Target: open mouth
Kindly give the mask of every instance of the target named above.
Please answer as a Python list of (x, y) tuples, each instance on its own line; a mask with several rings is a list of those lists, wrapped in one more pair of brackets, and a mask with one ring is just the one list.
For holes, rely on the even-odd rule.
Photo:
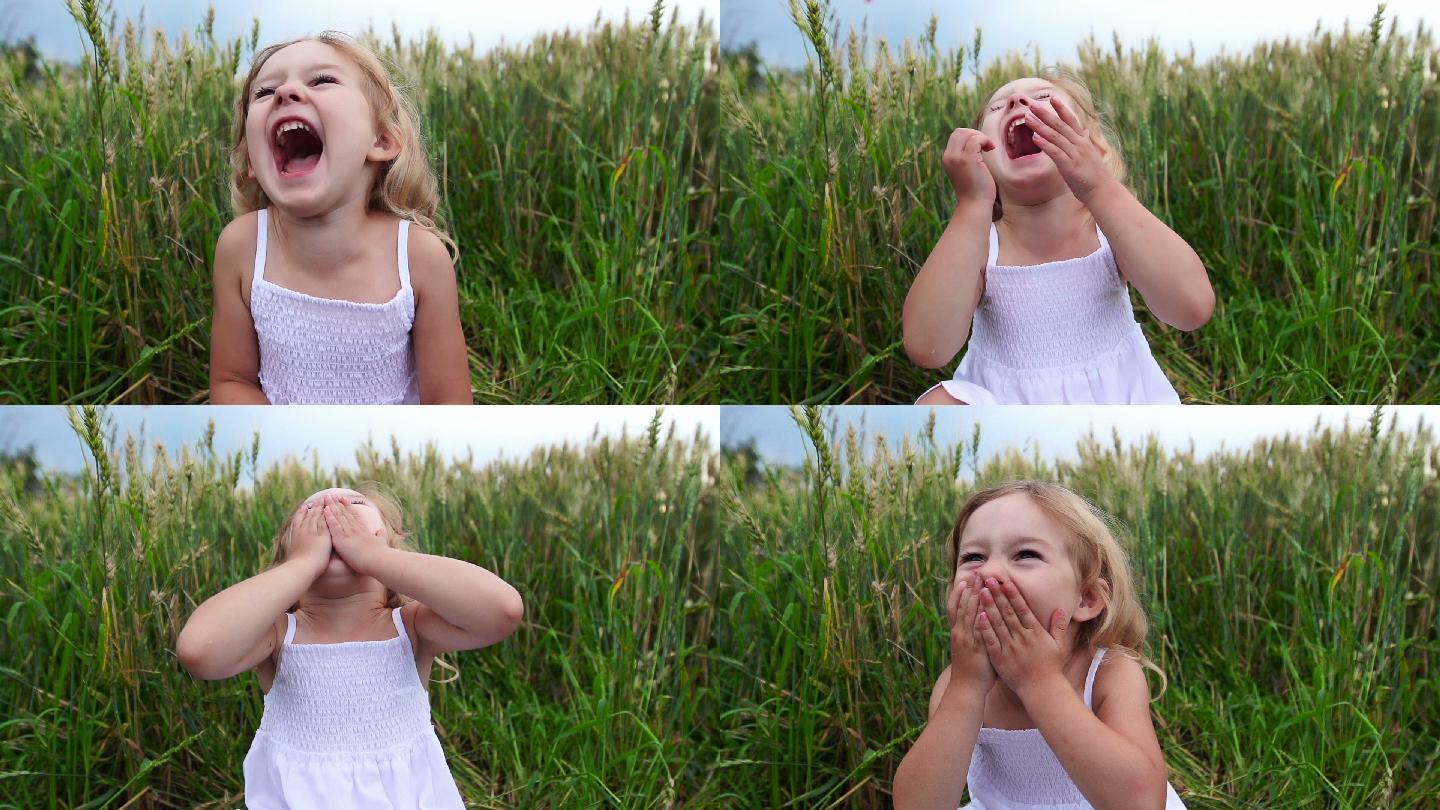
[(281, 121), (272, 131), (272, 153), (274, 157), (277, 171), (283, 177), (291, 177), (307, 174), (317, 166), (324, 149), (323, 141), (309, 124), (297, 118), (292, 118)]
[(1005, 141), (1007, 157), (1013, 160), (1042, 152), (1034, 141), (1034, 132), (1021, 118), (1017, 117), (1008, 125), (1005, 135)]

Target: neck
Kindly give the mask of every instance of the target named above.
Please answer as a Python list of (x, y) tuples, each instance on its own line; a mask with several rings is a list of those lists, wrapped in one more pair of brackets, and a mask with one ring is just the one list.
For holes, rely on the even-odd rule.
[(385, 588), (376, 579), (365, 577), (357, 588), (344, 591), (318, 592), (313, 588), (301, 597), (297, 611), (297, 619), (303, 616), (311, 626), (321, 627), (342, 634), (361, 628), (374, 621), (378, 613), (388, 613), (390, 609), (385, 605)]
[(366, 240), (355, 237), (362, 233), (372, 215), (367, 209), (367, 201), (363, 196), (344, 200), (338, 207), (309, 216), (298, 216), (273, 205), (268, 209), (276, 239), (283, 247), (285, 256), (297, 265), (323, 274), (354, 263), (364, 255)]
[(1003, 201), (1003, 217), (995, 224), (1002, 237), (1024, 247), (1027, 253), (1046, 255), (1055, 253), (1081, 235), (1095, 228), (1095, 221), (1088, 209), (1068, 190), (1054, 197), (1033, 203)]

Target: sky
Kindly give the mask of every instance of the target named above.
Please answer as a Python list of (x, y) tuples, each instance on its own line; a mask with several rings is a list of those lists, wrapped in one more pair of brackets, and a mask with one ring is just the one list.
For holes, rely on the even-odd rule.
[[(416, 37), (433, 27), (449, 42), (465, 45), (472, 33), (479, 53), (503, 41), (512, 44), (528, 43), (537, 33), (590, 27), (597, 15), (619, 22), (627, 12), (633, 21), (648, 17), (654, 0), (529, 0), (525, 2), (434, 0), (408, 0), (402, 4), (383, 0), (254, 0), (246, 3), (216, 3), (215, 36), (222, 41), (250, 33), (253, 19), (260, 18), (260, 44), (333, 29), (356, 34), (373, 24), (376, 31), (388, 36), (393, 24), (398, 24), (404, 38)], [(0, 38), (21, 39), (33, 35), (40, 51), (52, 59), (73, 61), (81, 57), (81, 36), (63, 0), (0, 0)], [(162, 28), (173, 41), (182, 29), (194, 30), (204, 19), (210, 3), (193, 0), (110, 0), (110, 7), (122, 21), (139, 19), (142, 9), (147, 28)], [(682, 21), (693, 23), (702, 12), (713, 28), (720, 13), (720, 0), (665, 0), (666, 19), (677, 9)]]
[[(1258, 42), (1290, 36), (1303, 39), (1320, 21), (1325, 28), (1338, 31), (1348, 18), (1352, 30), (1367, 27), (1377, 3), (1360, 0), (1313, 0), (1305, 3), (1234, 0), (1176, 3), (1147, 0), (1078, 0), (1069, 3), (1050, 0), (1015, 0), (981, 3), (952, 0), (831, 0), (843, 42), (850, 29), (866, 25), (872, 37), (883, 36), (895, 47), (905, 38), (920, 39), (933, 13), (938, 18), (937, 41), (943, 53), (963, 43), (968, 51), (978, 25), (983, 32), (982, 63), (1012, 50), (1033, 56), (1037, 47), (1045, 62), (1073, 61), (1077, 45), (1092, 31), (1103, 48), (1111, 45), (1114, 31), (1128, 47), (1155, 36), (1165, 50), (1185, 52), (1192, 42), (1200, 59), (1224, 49), (1231, 53), (1247, 51)], [(788, 0), (721, 0), (720, 41), (729, 48), (755, 42), (764, 61), (792, 68), (806, 64), (805, 42), (791, 18)], [(1386, 23), (1397, 17), (1402, 31), (1413, 32), (1422, 18), (1431, 30), (1440, 18), (1440, 4), (1432, 0), (1392, 0), (1386, 3)]]
[[(534, 447), (586, 441), (598, 427), (602, 435), (643, 435), (656, 411), (654, 406), (422, 406), (384, 408), (187, 406), (181, 407), (119, 406), (106, 409), (113, 418), (119, 440), (143, 433), (149, 443), (160, 439), (173, 453), (182, 444), (193, 444), (202, 437), (210, 420), (216, 423), (215, 449), (222, 456), (250, 448), (254, 432), (262, 434), (258, 466), (262, 471), (290, 453), (306, 458), (317, 452), (322, 467), (353, 465), (355, 449), (372, 436), (378, 447), (388, 450), (392, 434), (404, 450), (419, 450), (432, 440), (448, 458), (462, 458), (472, 449), (477, 466), (498, 457), (516, 458), (528, 454)], [(42, 468), (59, 472), (78, 472), (87, 462), (86, 452), (69, 426), (66, 408), (57, 406), (13, 406), (0, 408), (0, 450), (17, 451), (32, 447)], [(666, 406), (661, 417), (665, 431), (673, 424), (678, 438), (693, 439), (698, 428), (712, 450), (719, 445), (719, 408), (703, 406)]]
[[(1192, 440), (1201, 458), (1224, 446), (1230, 448), (1247, 447), (1260, 437), (1309, 434), (1318, 422), (1339, 427), (1347, 421), (1356, 428), (1367, 424), (1373, 409), (1368, 407), (1325, 406), (1130, 406), (1124, 407), (1036, 406), (1024, 407), (937, 408), (936, 442), (943, 445), (970, 440), (975, 423), (981, 424), (980, 463), (1013, 446), (1029, 452), (1033, 446), (1044, 459), (1075, 458), (1075, 443), (1091, 429), (1104, 442), (1117, 430), (1125, 440), (1138, 441), (1153, 433), (1166, 448), (1186, 448)], [(721, 407), (720, 424), (722, 443), (728, 449), (752, 440), (761, 457), (771, 465), (799, 465), (811, 447), (785, 406)], [(863, 426), (868, 437), (883, 433), (893, 448), (904, 434), (919, 434), (931, 409), (921, 407), (847, 406), (827, 409), (826, 424), (835, 419), (842, 437), (848, 425)], [(1393, 406), (1382, 409), (1387, 426), (1393, 414), (1402, 429), (1413, 431), (1422, 418), (1432, 430), (1440, 421), (1440, 406)]]

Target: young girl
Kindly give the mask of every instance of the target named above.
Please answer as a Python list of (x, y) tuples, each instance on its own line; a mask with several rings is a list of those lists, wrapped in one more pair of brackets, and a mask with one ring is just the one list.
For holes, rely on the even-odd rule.
[(446, 244), (454, 244), (433, 222), (439, 198), (421, 145), (417, 115), (372, 52), (340, 34), (329, 33), (281, 43), (259, 51), (243, 86), (237, 109), (235, 144), (231, 154), (231, 200), (237, 216), (220, 234), (215, 253), (210, 397), (214, 403), (469, 403), (473, 402), (454, 271)]
[(1088, 501), (1059, 485), (1017, 481), (978, 492), (963, 506), (950, 538), (956, 566), (947, 608), (952, 663), (938, 676), (929, 701), (929, 724), (895, 771), (894, 794), (896, 808), (957, 808), (968, 785), (972, 808), (1184, 808), (1166, 779), (1166, 769), (1149, 712), (1149, 692), (1143, 668), (1159, 669), (1141, 654), (1147, 623), (1133, 591), (1125, 553)]
[(1137, 287), (1151, 312), (1170, 326), (1190, 331), (1206, 323), (1214, 308), (1214, 295), (1205, 269), (1191, 246), (1142, 206), (1124, 185), (1124, 164), (1080, 79), (1052, 70), (1037, 78), (1018, 78), (992, 94), (970, 128), (954, 130), (941, 160), (958, 198), (949, 223), (909, 289), (902, 315), (905, 349), (911, 360), (929, 369), (947, 365), (969, 338), (970, 347), (953, 376), (923, 394), (916, 404), (1179, 403), (1179, 398), (1154, 359), (1132, 310), (1127, 284)]
[(311, 496), (287, 519), (273, 542), (272, 567), (211, 597), (195, 610), (177, 640), (177, 657), (195, 677), (210, 680), (227, 678), (254, 668), (265, 696), (263, 718), (244, 762), (246, 806), (254, 810), (286, 808), (463, 808), (431, 723), (426, 687), (435, 655), (496, 644), (512, 633), (521, 619), (524, 604), (516, 590), (492, 573), (467, 562), (406, 551), (399, 510), (377, 490), (326, 489)]

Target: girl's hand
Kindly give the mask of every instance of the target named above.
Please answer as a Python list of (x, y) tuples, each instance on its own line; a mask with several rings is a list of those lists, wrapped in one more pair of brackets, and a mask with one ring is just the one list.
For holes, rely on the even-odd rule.
[(979, 685), (987, 692), (997, 678), (997, 673), (988, 657), (985, 643), (976, 627), (977, 615), (979, 611), (979, 598), (980, 584), (978, 574), (972, 573), (968, 575), (958, 573), (947, 602), (947, 614), (950, 630), (950, 646), (952, 658), (951, 675), (952, 682)]
[(290, 559), (301, 559), (314, 563), (320, 570), (328, 563), (332, 548), (331, 534), (322, 516), (321, 503), (317, 501), (300, 506), (300, 513), (291, 524), (291, 537), (288, 555)]
[(987, 211), (992, 207), (996, 196), (995, 180), (981, 158), (981, 152), (994, 150), (997, 146), (988, 136), (976, 130), (967, 128), (957, 128), (951, 134), (942, 158), (942, 165), (956, 193), (958, 204), (974, 203), (983, 205)]
[(1052, 614), (1048, 631), (1041, 626), (1013, 582), (999, 583), (991, 576), (980, 591), (981, 612), (975, 621), (990, 661), (999, 677), (1024, 700), (1023, 686), (1038, 683), (1054, 675), (1063, 676), (1063, 668), (1068, 655), (1062, 641), (1068, 621), (1063, 610), (1057, 608)]
[(328, 495), (324, 497), (323, 518), (328, 529), (335, 551), (349, 567), (358, 573), (369, 574), (368, 561), (373, 552), (386, 547), (382, 539), (384, 528), (370, 532), (347, 498), (336, 495)]
[(1031, 105), (1024, 122), (1033, 130), (1035, 144), (1054, 161), (1062, 177), (1076, 198), (1086, 204), (1096, 190), (1116, 180), (1104, 165), (1101, 151), (1090, 138), (1088, 131), (1057, 95), (1051, 95), (1049, 106), (1042, 102)]

